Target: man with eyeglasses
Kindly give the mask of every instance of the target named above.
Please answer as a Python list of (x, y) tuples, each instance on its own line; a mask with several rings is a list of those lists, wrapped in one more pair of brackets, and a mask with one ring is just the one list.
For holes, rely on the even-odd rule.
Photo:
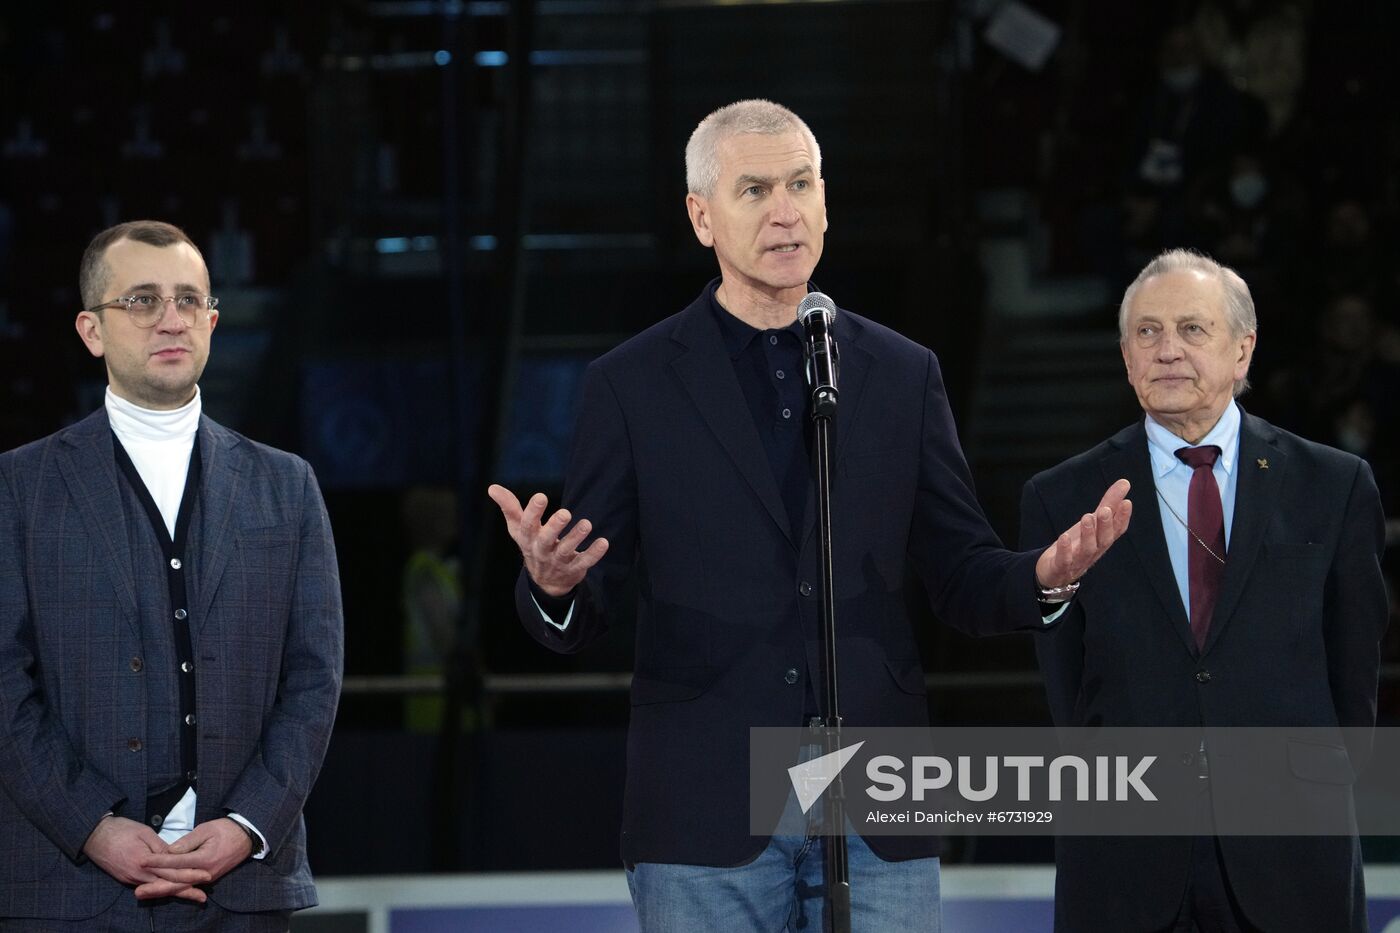
[(319, 770), (337, 707), (342, 663), (342, 616), (337, 567), (328, 519), (310, 467), (292, 455), (256, 444), (203, 416), (198, 385), (219, 316), (203, 257), (183, 231), (164, 222), (140, 221), (113, 226), (93, 239), (81, 260), (78, 335), (109, 373), (104, 407), (55, 434), (0, 456), (0, 930), (287, 930), (291, 911), (317, 902), (306, 858), (302, 805)]
[[(1245, 412), (1234, 400), (1245, 390), (1258, 327), (1249, 288), (1236, 272), (1193, 252), (1173, 249), (1150, 262), (1124, 293), (1118, 319), (1126, 372), (1146, 417), (1087, 452), (1034, 477), (1025, 487), (1022, 503), (1022, 546), (1054, 541), (1062, 522), (1094, 497), (1104, 477), (1127, 476), (1138, 504), (1124, 544), (1112, 549), (1088, 577), (1058, 625), (1035, 640), (1052, 713), (1057, 726), (1163, 727), (1374, 727), (1381, 642), (1389, 614), (1379, 561), (1384, 547), (1384, 517), (1370, 468), (1359, 458), (1297, 437)], [(1057, 840), (1056, 933), (1195, 931), (1364, 932), (1367, 920), (1359, 842), (1355, 837), (1066, 837)], [(1308, 757), (1277, 777), (1347, 794), (1358, 763), (1340, 743), (1278, 750), (1280, 760)], [(1239, 752), (1203, 744), (1179, 763), (1198, 772), (1202, 811), (1229, 806), (1228, 793), (1214, 799), (1211, 787), (1238, 787)]]

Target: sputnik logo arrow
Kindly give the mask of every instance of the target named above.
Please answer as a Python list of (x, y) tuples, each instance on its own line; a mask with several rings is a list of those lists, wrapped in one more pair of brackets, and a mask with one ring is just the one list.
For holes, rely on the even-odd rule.
[(788, 772), (802, 812), (806, 813), (863, 745), (863, 741), (790, 768)]

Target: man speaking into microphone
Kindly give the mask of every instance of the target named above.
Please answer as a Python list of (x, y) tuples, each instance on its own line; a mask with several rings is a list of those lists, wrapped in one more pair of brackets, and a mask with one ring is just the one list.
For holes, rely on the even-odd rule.
[[(536, 493), (524, 504), (500, 485), (489, 489), (524, 557), (516, 604), (526, 630), (552, 651), (575, 652), (606, 629), (628, 579), (637, 584), (638, 617), (621, 850), (642, 933), (736, 932), (823, 929), (823, 842), (820, 837), (749, 835), (749, 727), (801, 725), (820, 715), (819, 559), (809, 441), (812, 394), (804, 367), (804, 327), (796, 315), (822, 251), (827, 222), (819, 145), (800, 117), (771, 101), (746, 100), (718, 109), (699, 124), (686, 147), (687, 209), (697, 240), (714, 251), (721, 271), (690, 306), (597, 359), (586, 372), (561, 509), (546, 517), (546, 497)], [(938, 617), (972, 635), (1042, 627), (1054, 619), (1080, 578), (1124, 530), (1130, 515), (1126, 481), (1112, 485), (1099, 505), (1044, 551), (1008, 552), (990, 529), (975, 498), (934, 354), (875, 322), (818, 302), (808, 331), (833, 348), (830, 367), (816, 366), (840, 393), (832, 463), (835, 610), (841, 710), (846, 726), (927, 725), (927, 700), (903, 583), (910, 569), (919, 575)], [(931, 838), (848, 836), (853, 930), (940, 931), (937, 841)]]

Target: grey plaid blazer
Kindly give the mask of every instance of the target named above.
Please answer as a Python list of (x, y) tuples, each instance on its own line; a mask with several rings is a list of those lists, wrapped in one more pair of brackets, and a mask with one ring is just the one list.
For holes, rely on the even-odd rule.
[[(132, 659), (144, 655), (129, 542), (106, 409), (48, 437), (0, 456), (0, 835), (0, 917), (87, 918), (131, 893), (80, 854), (98, 819), (124, 800), (141, 812), (149, 785), (140, 739), (148, 728), (145, 680)], [(317, 902), (306, 856), (302, 807), (323, 761), (338, 701), (343, 658), (343, 620), (338, 574), (329, 522), (314, 476), (303, 459), (253, 442), (203, 417), (198, 434), (203, 470), (196, 520), (201, 551), (193, 562), (191, 633), (198, 665), (198, 823), (236, 811), (256, 825), (269, 842), (267, 858), (241, 864), (209, 889), (212, 904), (234, 911), (287, 910)]]

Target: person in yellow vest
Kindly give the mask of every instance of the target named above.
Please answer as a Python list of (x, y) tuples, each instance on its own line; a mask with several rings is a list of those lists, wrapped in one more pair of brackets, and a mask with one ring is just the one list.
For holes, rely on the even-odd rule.
[[(412, 550), (403, 570), (402, 595), (404, 616), (403, 671), (410, 675), (442, 674), (446, 663), (454, 650), (462, 595), (461, 566), (452, 546), (457, 538), (457, 496), (452, 490), (440, 487), (417, 486), (407, 490), (402, 507), (403, 524)], [(405, 728), (415, 732), (437, 732), (441, 727), (444, 702), (442, 694), (421, 694), (408, 697), (405, 704)], [(470, 723), (473, 717), (466, 715), (463, 723)]]

